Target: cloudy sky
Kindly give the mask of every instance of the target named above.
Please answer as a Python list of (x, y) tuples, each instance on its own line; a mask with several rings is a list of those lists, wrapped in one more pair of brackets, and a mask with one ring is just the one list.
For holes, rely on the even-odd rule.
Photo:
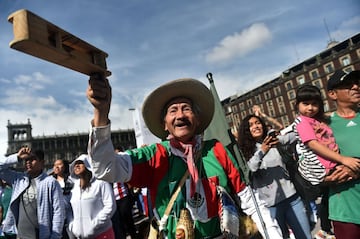
[(356, 0), (305, 0), (301, 1), (279, 0), (227, 0), (219, 1), (211, 0), (183, 1), (148, 0), (0, 0), (0, 7), (0, 154), (5, 154), (7, 147), (7, 128), (8, 120), (12, 123), (25, 123), (30, 119), (34, 136), (87, 132), (92, 115), (92, 108), (85, 96), (85, 90), (87, 86), (87, 76), (9, 48), (9, 43), (13, 38), (12, 24), (7, 21), (7, 17), (14, 11), (25, 8), (108, 53), (107, 64), (112, 74), (109, 79), (113, 88), (113, 101), (110, 115), (113, 129), (124, 129), (133, 128), (131, 114), (128, 109), (141, 106), (143, 99), (152, 89), (169, 80), (186, 77), (196, 78), (207, 84), (206, 73), (212, 72), (219, 95), (221, 99), (246, 92), (280, 75), (282, 71), (324, 50), (330, 38), (342, 41), (360, 32), (360, 2)]

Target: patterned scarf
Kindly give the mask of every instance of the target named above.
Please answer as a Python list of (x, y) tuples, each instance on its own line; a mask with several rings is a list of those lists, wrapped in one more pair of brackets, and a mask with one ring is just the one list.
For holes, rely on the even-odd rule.
[(183, 143), (174, 138), (173, 135), (169, 135), (168, 138), (170, 142), (170, 148), (172, 153), (177, 156), (183, 158), (185, 162), (186, 161), (189, 172), (191, 177), (190, 190), (190, 196), (193, 197), (196, 190), (196, 186), (198, 182), (199, 176), (198, 170), (197, 170), (194, 158), (194, 154), (200, 150), (202, 140), (200, 135), (196, 135), (192, 141), (188, 143)]

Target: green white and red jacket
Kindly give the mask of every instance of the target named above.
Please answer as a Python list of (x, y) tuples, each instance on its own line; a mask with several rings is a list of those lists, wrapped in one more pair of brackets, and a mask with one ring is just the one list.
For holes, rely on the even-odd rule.
[[(174, 190), (187, 169), (187, 165), (182, 158), (171, 154), (168, 140), (141, 148), (126, 151), (126, 153), (116, 154), (113, 148), (110, 136), (110, 126), (98, 128), (93, 128), (90, 134), (89, 151), (91, 158), (94, 173), (98, 178), (113, 182), (128, 182), (133, 186), (141, 188), (145, 187), (149, 189), (153, 207), (158, 215), (162, 217)], [(190, 199), (189, 180), (185, 183), (172, 208), (166, 228), (167, 228), (167, 238), (175, 238), (175, 233), (176, 223), (182, 208), (188, 208), (194, 220), (195, 228), (195, 238), (213, 237), (221, 235), (218, 210), (219, 208), (218, 195), (216, 189), (217, 184), (223, 187), (228, 191), (234, 195), (239, 194), (246, 186), (244, 182), (242, 173), (235, 159), (218, 140), (211, 140), (205, 141), (202, 150), (201, 159), (196, 161), (197, 168), (202, 182), (197, 185), (195, 196), (197, 196)]]

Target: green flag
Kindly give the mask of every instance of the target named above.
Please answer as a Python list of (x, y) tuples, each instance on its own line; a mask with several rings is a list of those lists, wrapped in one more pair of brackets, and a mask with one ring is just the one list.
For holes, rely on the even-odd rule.
[[(204, 133), (204, 140), (217, 139), (233, 154), (237, 161), (244, 175), (245, 184), (249, 185), (249, 174), (250, 172), (246, 162), (241, 152), (238, 148), (234, 137), (232, 133), (226, 120), (225, 113), (222, 106), (216, 90), (214, 82), (211, 73), (207, 73), (207, 77), (210, 83), (210, 89), (214, 98), (215, 109), (213, 118), (210, 124)], [(265, 234), (265, 238), (269, 239), (269, 236), (257, 202), (254, 193), (251, 188), (250, 192), (258, 215), (263, 229)]]
[(214, 83), (211, 72), (206, 75), (210, 83), (210, 89), (214, 98), (214, 103), (215, 107), (214, 114), (213, 118), (210, 124), (204, 133), (204, 140), (216, 139), (220, 141), (224, 145), (226, 146), (229, 151), (233, 154), (237, 161), (244, 174), (245, 181), (248, 185), (249, 179), (249, 170), (245, 161), (242, 155), (237, 146), (236, 141), (226, 120), (225, 114)]

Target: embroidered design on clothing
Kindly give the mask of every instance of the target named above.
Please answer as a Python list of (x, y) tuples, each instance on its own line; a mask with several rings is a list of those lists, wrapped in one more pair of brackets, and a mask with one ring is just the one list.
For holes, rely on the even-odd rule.
[(200, 193), (195, 192), (195, 194), (189, 199), (188, 200), (188, 204), (193, 208), (197, 208), (201, 206), (204, 202), (204, 199)]

